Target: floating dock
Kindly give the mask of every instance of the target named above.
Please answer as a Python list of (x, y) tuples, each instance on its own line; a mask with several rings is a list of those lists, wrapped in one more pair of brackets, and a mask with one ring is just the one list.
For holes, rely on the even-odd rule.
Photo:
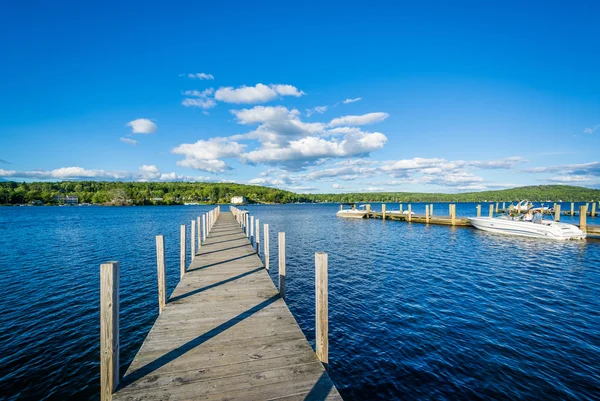
[[(278, 291), (249, 239), (249, 233), (243, 230), (232, 213), (226, 212), (208, 218), (209, 235), (197, 236), (201, 244), (174, 291), (169, 298), (139, 351), (112, 395), (113, 400), (287, 400), (342, 400), (322, 363), (317, 357)], [(182, 240), (185, 244), (185, 233), (182, 228)], [(192, 224), (192, 241), (196, 235)], [(159, 284), (161, 265), (159, 256)]]

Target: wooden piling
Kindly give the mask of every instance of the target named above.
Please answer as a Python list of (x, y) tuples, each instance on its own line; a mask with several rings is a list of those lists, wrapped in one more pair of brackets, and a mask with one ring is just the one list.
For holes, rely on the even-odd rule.
[(254, 232), (254, 216), (251, 216), (250, 219), (250, 241), (252, 245), (255, 237)]
[(315, 340), (316, 344), (316, 354), (318, 358), (327, 369), (328, 363), (328, 257), (327, 253), (321, 252), (316, 252), (315, 257), (316, 285), (316, 336)]
[(499, 208), (499, 204), (497, 201), (495, 204), (495, 213), (498, 213)]
[(430, 214), (430, 216), (433, 216), (433, 203), (431, 203), (430, 206), (429, 210)]
[(201, 218), (199, 215), (197, 218), (197, 244), (198, 248), (200, 248), (202, 243), (202, 239), (201, 222)]
[(580, 217), (580, 229), (584, 232), (588, 231), (587, 230), (587, 207), (585, 206), (580, 206), (580, 211), (579, 209)]
[(425, 205), (425, 214), (426, 224), (430, 223), (429, 222), (429, 205)]
[(372, 205), (368, 204), (367, 203), (366, 208), (367, 213), (370, 213), (371, 211), (371, 206)]
[(477, 208), (477, 217), (481, 217), (481, 205), (479, 205), (481, 204), (477, 205), (476, 210)]
[(506, 202), (503, 202), (502, 204), (502, 208), (506, 213)]
[(560, 215), (561, 205), (559, 204), (555, 204), (554, 211), (554, 220), (557, 222), (561, 221), (560, 220)]
[(492, 204), (490, 204), (489, 212), (489, 216), (491, 219), (494, 215), (494, 205)]
[(260, 257), (260, 220), (258, 219), (256, 219), (256, 252)]
[(112, 399), (112, 395), (119, 382), (119, 279), (120, 271), (119, 262), (114, 261), (101, 264), (100, 269), (100, 397), (101, 401), (108, 401)]
[(571, 202), (571, 216), (574, 216), (574, 212), (575, 208), (574, 206), (574, 202)]
[(412, 206), (410, 203), (408, 206), (408, 221), (411, 222), (412, 220)]
[(268, 272), (269, 270), (270, 255), (269, 244), (269, 226), (268, 224), (264, 224), (264, 249), (265, 267)]
[(591, 217), (595, 217), (596, 215), (596, 204), (594, 201), (592, 204), (591, 214), (590, 215)]
[(455, 204), (451, 204), (450, 206), (451, 210), (451, 225), (454, 226), (456, 225), (456, 206)]
[(382, 209), (382, 220), (385, 220), (386, 212), (386, 204), (383, 204), (381, 205)]
[(250, 238), (249, 221), (249, 213), (246, 213), (245, 218), (246, 232), (247, 238)]
[(343, 210), (343, 205), (341, 204), (340, 203), (339, 208), (340, 211)]
[(161, 314), (165, 306), (166, 302), (166, 280), (165, 259), (164, 238), (163, 234), (156, 236), (156, 249), (158, 277), (158, 293), (159, 315)]
[(195, 238), (196, 222), (197, 221), (193, 220), (191, 222), (191, 234), (190, 238), (191, 248), (191, 261), (193, 261), (195, 257), (196, 250), (195, 245)]
[(206, 218), (206, 214), (203, 214), (202, 217), (202, 239), (204, 243), (206, 241), (207, 229)]
[(403, 211), (403, 206), (401, 202), (399, 205), (399, 210), (401, 215)]
[(181, 225), (180, 228), (180, 280), (184, 276), (186, 269), (186, 225)]
[(285, 239), (285, 232), (278, 232), (278, 252), (279, 274), (279, 291), (281, 296), (285, 301), (286, 295), (286, 272)]

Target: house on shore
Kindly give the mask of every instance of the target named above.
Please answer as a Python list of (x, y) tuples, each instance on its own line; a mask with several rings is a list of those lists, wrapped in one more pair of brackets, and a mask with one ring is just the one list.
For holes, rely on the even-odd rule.
[(245, 197), (241, 196), (233, 196), (231, 199), (231, 204), (238, 205), (242, 205), (247, 203), (247, 199)]

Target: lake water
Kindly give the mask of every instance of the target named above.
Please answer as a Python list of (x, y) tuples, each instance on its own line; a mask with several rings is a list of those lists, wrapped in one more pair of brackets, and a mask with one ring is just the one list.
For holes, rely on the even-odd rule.
[[(287, 249), (288, 305), (311, 343), (314, 339), (314, 251), (329, 252), (330, 374), (345, 400), (436, 399), (510, 399), (579, 400), (600, 399), (600, 241), (566, 242), (499, 236), (471, 229), (376, 220), (349, 220), (336, 218), (337, 205), (249, 205), (250, 212), (271, 227), (271, 263), (277, 264), (276, 231), (286, 231)], [(0, 399), (98, 399), (99, 382), (99, 264), (114, 259), (121, 262), (121, 375), (135, 354), (158, 315), (154, 235), (165, 234), (168, 294), (176, 287), (179, 274), (179, 226), (212, 208), (207, 206), (176, 206), (168, 207), (0, 207), (0, 285), (2, 297), (0, 316)], [(475, 204), (457, 204), (457, 216), (475, 215)], [(448, 205), (435, 204), (434, 213), (447, 215)], [(424, 212), (424, 205), (414, 205), (416, 213)], [(399, 206), (388, 204), (388, 211)], [(599, 218), (587, 222), (598, 224)]]

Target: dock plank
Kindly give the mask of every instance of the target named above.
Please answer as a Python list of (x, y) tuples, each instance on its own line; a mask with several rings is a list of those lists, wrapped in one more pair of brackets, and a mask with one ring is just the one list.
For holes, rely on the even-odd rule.
[(251, 244), (230, 213), (221, 213), (211, 232), (170, 297), (162, 313), (156, 321), (113, 396), (114, 400), (340, 400), (340, 395), (278, 292)]

